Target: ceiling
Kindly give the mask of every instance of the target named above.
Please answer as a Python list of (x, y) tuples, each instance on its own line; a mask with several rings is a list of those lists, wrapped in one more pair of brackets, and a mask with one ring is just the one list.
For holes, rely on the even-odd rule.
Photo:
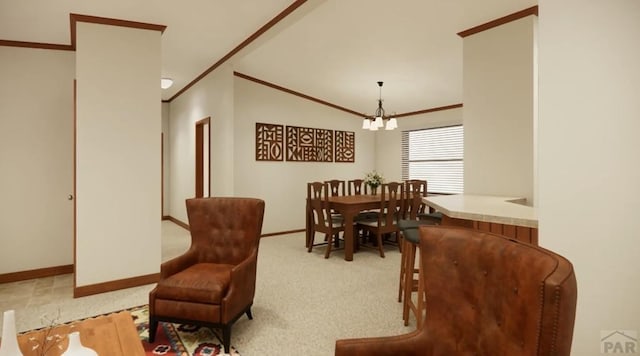
[[(462, 40), (456, 33), (538, 4), (536, 0), (309, 0), (229, 59), (235, 71), (357, 112), (371, 114), (376, 110), (379, 93), (377, 81), (383, 81), (382, 98), (387, 114), (413, 112), (462, 102)], [(61, 44), (70, 44), (70, 13), (163, 25), (167, 26), (162, 36), (162, 76), (175, 79), (174, 86), (162, 92), (163, 101), (173, 99), (185, 87), (293, 3), (295, 0), (111, 0), (107, 1), (89, 0), (0, 0), (0, 40)]]

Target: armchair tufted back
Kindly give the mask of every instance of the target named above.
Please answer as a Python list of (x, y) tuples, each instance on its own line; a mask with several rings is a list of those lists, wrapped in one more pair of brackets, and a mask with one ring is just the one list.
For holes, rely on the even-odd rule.
[(197, 262), (211, 262), (236, 265), (253, 253), (257, 253), (263, 220), (264, 206), (264, 201), (252, 198), (222, 197), (203, 198), (187, 199), (186, 204), (192, 242), (190, 248), (197, 258)]
[(508, 239), (498, 235), (468, 229), (436, 226), (420, 227), (421, 240), (420, 247), (426, 294), (426, 318), (424, 326), (428, 340), (425, 355), (570, 355), (577, 295), (577, 286), (572, 264), (563, 257), (542, 248)]

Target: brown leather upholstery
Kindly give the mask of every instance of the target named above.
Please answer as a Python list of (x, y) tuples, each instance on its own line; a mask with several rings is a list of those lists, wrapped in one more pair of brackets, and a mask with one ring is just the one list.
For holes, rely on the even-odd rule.
[(362, 339), (337, 340), (335, 355), (447, 355), (484, 355), (488, 356), (505, 355), (570, 355), (575, 315), (577, 292), (576, 280), (572, 264), (564, 258), (548, 250), (493, 234), (469, 229), (437, 226), (420, 227), (421, 240), (420, 245), (421, 261), (424, 272), (422, 276), (426, 291), (426, 319), (421, 329), (405, 335)]
[(251, 319), (251, 307), (255, 293), (257, 256), (265, 205), (263, 200), (248, 198), (230, 198), (210, 198), (188, 199), (186, 203), (191, 235), (191, 246), (184, 254), (162, 264), (160, 280), (149, 296), (150, 327), (149, 334), (150, 342), (154, 340), (158, 321), (165, 321), (195, 324), (223, 328), (223, 342), (226, 352), (230, 352), (230, 327), (244, 312)]

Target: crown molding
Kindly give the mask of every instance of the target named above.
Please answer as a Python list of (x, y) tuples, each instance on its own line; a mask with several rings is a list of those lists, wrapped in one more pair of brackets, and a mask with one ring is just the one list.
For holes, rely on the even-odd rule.
[(323, 100), (286, 88), (269, 82), (234, 71), (234, 75), (238, 77), (275, 89), (283, 92), (303, 98), (317, 103), (337, 109), (357, 116), (362, 117), (366, 116), (366, 115), (355, 111)]
[(82, 22), (106, 25), (141, 29), (159, 31), (163, 33), (167, 26), (154, 24), (109, 18), (70, 13), (70, 25), (71, 45), (75, 50), (76, 46), (76, 26), (77, 22)]
[(535, 6), (519, 11), (497, 19), (488, 22), (471, 28), (457, 33), (457, 35), (463, 38), (481, 32), (485, 31), (492, 28), (497, 27), (510, 22), (532, 15), (538, 16), (538, 7), (536, 4)]
[(398, 118), (419, 115), (434, 112), (454, 109), (463, 107), (463, 103), (460, 103), (456, 104), (444, 106), (432, 108), (416, 111), (404, 113), (393, 115), (393, 117)]
[(296, 0), (289, 6), (251, 35), (215, 63), (197, 77), (184, 87), (177, 92), (167, 100), (170, 102), (179, 96), (225, 62), (258, 38), (297, 9), (302, 5), (308, 1), (306, 0)]
[(41, 49), (56, 50), (75, 51), (74, 47), (70, 45), (55, 44), (45, 43), (32, 42), (20, 41), (4, 40), (0, 40), (0, 46), (16, 47), (31, 48)]
[(22, 41), (0, 40), (0, 46), (4, 46), (30, 48), (56, 50), (76, 51), (76, 26), (77, 22), (82, 22), (116, 26), (150, 30), (159, 31), (163, 33), (167, 26), (154, 24), (131, 21), (109, 18), (70, 13), (70, 45), (66, 44), (57, 44), (33, 42)]
[[(367, 117), (368, 115), (334, 104), (284, 87), (241, 73), (234, 71), (234, 76), (248, 80), (274, 89), (293, 95), (327, 106), (352, 114), (360, 118)], [(454, 109), (463, 107), (462, 103), (432, 108), (416, 111), (392, 115), (395, 118), (418, 115), (439, 111)]]

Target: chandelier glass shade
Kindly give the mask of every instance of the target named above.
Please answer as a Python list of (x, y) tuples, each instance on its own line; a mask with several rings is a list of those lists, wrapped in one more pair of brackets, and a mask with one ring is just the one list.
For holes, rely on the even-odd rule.
[(362, 128), (367, 129), (372, 131), (376, 131), (381, 128), (385, 127), (385, 130), (392, 130), (398, 127), (397, 125), (397, 121), (395, 118), (387, 116), (384, 109), (382, 106), (381, 92), (383, 83), (383, 81), (377, 82), (380, 89), (380, 95), (378, 101), (378, 107), (372, 117), (364, 117)]

